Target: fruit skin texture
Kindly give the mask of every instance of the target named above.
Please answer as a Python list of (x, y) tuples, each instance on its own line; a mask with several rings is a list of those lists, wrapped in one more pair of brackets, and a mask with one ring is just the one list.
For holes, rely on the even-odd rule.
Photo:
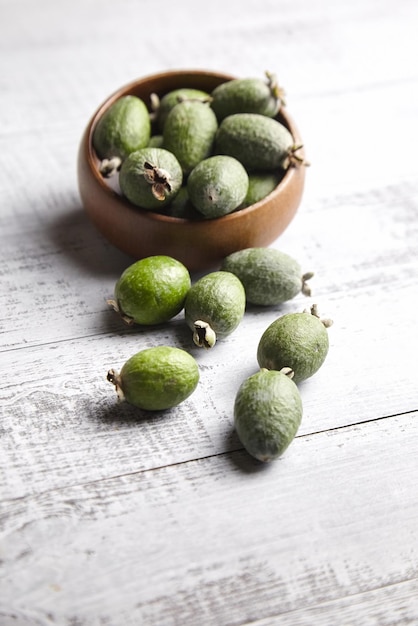
[(175, 106), (169, 113), (165, 122), (163, 133), (163, 145), (165, 149), (173, 153), (177, 158), (185, 175), (189, 174), (196, 165), (211, 154), (215, 136), (218, 126), (216, 117), (209, 105), (198, 101), (183, 101)]
[(221, 155), (209, 157), (197, 164), (188, 177), (187, 186), (190, 199), (195, 208), (207, 219), (219, 217), (230, 213), (239, 207), (245, 198), (248, 188), (248, 175), (242, 164), (237, 160), (229, 156)]
[(199, 370), (195, 359), (187, 352), (178, 348), (167, 346), (161, 346), (145, 349), (132, 356), (123, 366), (119, 375), (111, 369), (107, 379), (115, 384), (120, 398), (139, 408), (152, 411), (169, 409), (179, 404), (192, 394), (196, 388), (199, 381)]
[(263, 369), (251, 376), (242, 383), (235, 398), (234, 411), (234, 423), (239, 439), (250, 454), (257, 459), (265, 462), (273, 460), (283, 454), (294, 438), (301, 422), (303, 411), (301, 398), (297, 387), (289, 376), (279, 371), (270, 371)]
[(241, 321), (245, 311), (245, 293), (243, 285), (237, 277), (230, 272), (217, 271), (207, 274), (194, 283), (188, 293), (184, 305), (185, 319), (188, 326), (194, 331), (196, 321), (200, 320), (207, 323), (215, 333), (217, 337), (225, 337), (234, 331)]
[(257, 305), (266, 306), (279, 304), (291, 299), (301, 292), (303, 284), (301, 267), (298, 262), (288, 255), (274, 248), (248, 248), (230, 254), (222, 262), (221, 269), (234, 273), (241, 281), (245, 289), (247, 302)]
[(281, 104), (280, 98), (266, 81), (256, 78), (245, 78), (241, 79), (234, 79), (221, 84), (214, 89), (211, 94), (212, 98), (211, 105), (219, 121), (230, 115), (237, 113), (256, 113), (270, 117), (274, 117), (279, 111)]
[(147, 147), (130, 154), (122, 164), (119, 177), (120, 188), (123, 194), (133, 204), (146, 210), (155, 210), (164, 207), (175, 197), (182, 185), (183, 175), (181, 167), (175, 156), (165, 149), (153, 147)]
[(244, 208), (250, 206), (263, 199), (274, 190), (283, 178), (284, 172), (279, 173), (271, 172), (254, 172), (249, 174), (249, 184), (247, 193), (241, 208)]
[(234, 157), (240, 161), (248, 171), (287, 169), (289, 158), (294, 148), (294, 140), (287, 128), (277, 120), (262, 115), (251, 113), (229, 115), (221, 123), (216, 134), (215, 145), (216, 154), (224, 154)]
[(158, 125), (160, 130), (163, 130), (168, 115), (173, 108), (182, 101), (188, 100), (206, 102), (210, 102), (211, 96), (206, 92), (198, 89), (190, 88), (179, 88), (169, 92), (162, 97), (159, 103), (157, 114)]
[(151, 325), (166, 322), (179, 313), (183, 308), (185, 299), (191, 285), (190, 273), (183, 264), (175, 259), (164, 255), (156, 255), (139, 260), (127, 268), (120, 277), (115, 286), (115, 300), (117, 308), (126, 321), (143, 325)]
[(315, 315), (309, 312), (287, 313), (276, 320), (264, 331), (259, 342), (257, 350), (257, 359), (260, 367), (272, 370), (279, 370), (285, 367), (291, 368), (294, 372), (293, 382), (298, 383), (310, 377), (317, 372), (325, 360), (329, 349), (329, 339), (326, 327), (322, 321)]
[(120, 98), (113, 103), (100, 118), (95, 128), (92, 140), (94, 149), (100, 159), (118, 157), (123, 160), (132, 152), (146, 146), (150, 138), (151, 128), (149, 113), (145, 104), (139, 97), (128, 95)]

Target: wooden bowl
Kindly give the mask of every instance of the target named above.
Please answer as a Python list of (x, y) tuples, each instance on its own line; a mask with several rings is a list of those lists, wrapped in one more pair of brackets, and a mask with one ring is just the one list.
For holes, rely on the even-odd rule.
[[(235, 77), (226, 74), (196, 70), (165, 72), (138, 79), (114, 92), (95, 112), (85, 130), (80, 145), (78, 157), (78, 180), (80, 196), (84, 207), (91, 220), (108, 241), (134, 259), (138, 259), (157, 254), (169, 255), (184, 263), (190, 271), (199, 271), (218, 266), (224, 257), (237, 250), (257, 246), (268, 246), (284, 231), (294, 217), (301, 200), (304, 184), (305, 166), (290, 167), (275, 190), (262, 200), (246, 208), (216, 219), (191, 220), (173, 217), (141, 209), (133, 205), (110, 186), (102, 177), (98, 169), (99, 162), (92, 146), (92, 134), (98, 120), (107, 108), (121, 96), (132, 94), (142, 98), (146, 104), (150, 104), (150, 94), (157, 93), (160, 97), (169, 91), (181, 87), (192, 87), (210, 92), (218, 85)], [(290, 131), (297, 145), (302, 144), (298, 130), (286, 110), (282, 110), (277, 117)], [(304, 156), (302, 148), (298, 154)]]

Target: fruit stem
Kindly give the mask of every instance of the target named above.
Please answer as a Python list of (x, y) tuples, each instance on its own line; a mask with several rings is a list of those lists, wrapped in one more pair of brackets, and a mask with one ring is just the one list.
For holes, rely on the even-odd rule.
[(211, 348), (215, 345), (216, 341), (216, 332), (212, 329), (208, 323), (200, 320), (199, 320), (194, 323), (193, 342), (199, 347), (203, 347), (207, 349)]
[(110, 369), (107, 374), (107, 380), (115, 386), (116, 392), (119, 400), (122, 401), (125, 399), (124, 393), (123, 393), (121, 385), (121, 378), (119, 373), (113, 369)]

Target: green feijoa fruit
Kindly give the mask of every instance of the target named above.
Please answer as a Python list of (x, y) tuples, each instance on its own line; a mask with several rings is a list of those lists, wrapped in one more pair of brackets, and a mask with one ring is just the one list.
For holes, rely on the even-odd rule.
[(113, 103), (100, 118), (93, 132), (92, 143), (99, 159), (109, 159), (117, 157), (123, 160), (132, 152), (146, 146), (149, 140), (151, 132), (151, 124), (148, 110), (144, 102), (139, 97), (128, 95), (120, 98)]
[(163, 146), (163, 136), (160, 134), (156, 134), (151, 136), (149, 140), (148, 147), (162, 148)]
[(175, 156), (170, 152), (162, 148), (147, 147), (132, 153), (126, 158), (120, 169), (119, 182), (122, 194), (135, 205), (147, 210), (159, 209), (167, 204), (175, 197), (182, 185), (183, 175), (181, 167)]
[(232, 273), (220, 271), (216, 271), (205, 275), (194, 283), (188, 293), (184, 305), (184, 310), (186, 323), (193, 332), (193, 341), (198, 347), (211, 348), (215, 345), (217, 338), (222, 338), (232, 333), (242, 320), (245, 310), (245, 292), (241, 281)]
[(270, 117), (274, 117), (278, 112), (283, 102), (284, 96), (284, 90), (278, 86), (277, 79), (273, 74), (266, 72), (266, 81), (259, 78), (252, 78), (234, 79), (223, 83), (216, 87), (211, 93), (212, 99), (211, 105), (219, 121), (230, 115), (238, 113), (256, 113)]
[(202, 219), (202, 215), (198, 212), (189, 199), (189, 195), (187, 190), (187, 186), (183, 186), (175, 197), (168, 206), (165, 212), (168, 215), (179, 218), (191, 220), (197, 220)]
[(258, 460), (266, 462), (274, 460), (283, 454), (294, 438), (300, 425), (303, 412), (302, 401), (297, 387), (291, 378), (292, 373), (288, 368), (282, 371), (270, 371), (263, 369), (246, 379), (241, 385), (236, 395), (234, 407), (234, 423), (236, 431), (241, 442), (249, 453)]
[(283, 178), (284, 172), (277, 173), (275, 172), (251, 172), (248, 177), (249, 179), (248, 191), (243, 203), (243, 208), (250, 206), (263, 199), (271, 193), (278, 185)]
[(300, 292), (307, 296), (312, 295), (307, 281), (314, 276), (312, 272), (302, 274), (300, 265), (292, 256), (273, 248), (254, 247), (233, 252), (222, 261), (221, 269), (234, 273), (241, 281), (245, 289), (247, 302), (257, 305), (266, 306), (276, 305), (292, 299)]
[(168, 409), (178, 405), (191, 395), (196, 388), (199, 380), (199, 373), (198, 366), (194, 358), (184, 350), (168, 346), (161, 346), (145, 349), (132, 356), (123, 366), (119, 373), (112, 369), (108, 371), (107, 379), (115, 385), (119, 398), (141, 409), (154, 411)]
[(296, 164), (301, 160), (297, 155), (297, 151), (302, 146), (296, 146), (290, 131), (279, 121), (265, 116), (253, 113), (242, 113), (228, 116), (220, 123), (215, 140), (215, 151), (219, 154), (224, 154), (234, 157), (240, 161), (248, 171), (287, 169), (290, 164)]
[(196, 101), (204, 103), (211, 103), (211, 98), (210, 94), (202, 90), (191, 88), (183, 88), (175, 89), (165, 94), (161, 99), (155, 94), (153, 94), (152, 101), (155, 114), (160, 131), (162, 131), (164, 127), (166, 119), (170, 111), (179, 103), (185, 101)]
[(176, 156), (183, 170), (184, 174), (188, 174), (197, 164), (211, 154), (218, 125), (215, 114), (208, 104), (192, 100), (186, 100), (176, 105), (170, 112), (166, 119), (163, 132), (163, 146)]
[(235, 158), (223, 155), (216, 155), (203, 160), (192, 170), (187, 181), (187, 188), (191, 202), (204, 217), (209, 219), (223, 216), (232, 212), (240, 206), (245, 198), (248, 188), (248, 175), (242, 164)]
[(163, 255), (155, 255), (136, 261), (124, 271), (116, 283), (114, 293), (114, 300), (108, 300), (109, 304), (119, 313), (124, 321), (129, 324), (151, 325), (166, 322), (175, 316), (183, 309), (185, 298), (191, 286), (191, 281), (189, 272), (183, 264), (174, 258)]
[(304, 380), (315, 374), (324, 362), (329, 350), (329, 340), (327, 328), (332, 324), (331, 320), (319, 318), (316, 305), (313, 305), (310, 310), (299, 313), (288, 313), (277, 319), (264, 331), (259, 342), (257, 352), (257, 359), (260, 367), (272, 370), (281, 370), (284, 366), (292, 369), (294, 373), (293, 381), (297, 383)]

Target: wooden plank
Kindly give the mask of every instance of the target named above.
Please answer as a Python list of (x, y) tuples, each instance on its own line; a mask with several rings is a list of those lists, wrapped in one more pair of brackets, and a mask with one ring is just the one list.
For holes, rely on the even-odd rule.
[[(47, 623), (94, 625), (103, 623), (160, 625), (243, 624), (283, 617), (285, 624), (307, 624), (308, 617), (321, 616), (321, 624), (331, 623), (331, 617), (340, 606), (348, 624), (373, 624), (373, 612), (381, 615), (384, 606), (388, 624), (406, 624), (418, 619), (418, 608), (415, 591), (418, 577), (418, 531), (416, 501), (416, 476), (418, 452), (418, 413), (298, 438), (280, 461), (264, 466), (240, 451), (145, 472), (139, 472), (7, 501), (3, 504), (2, 556), (4, 568), (2, 603), (3, 622), (14, 615), (17, 626)], [(377, 607), (377, 600), (384, 596), (384, 605)]]

